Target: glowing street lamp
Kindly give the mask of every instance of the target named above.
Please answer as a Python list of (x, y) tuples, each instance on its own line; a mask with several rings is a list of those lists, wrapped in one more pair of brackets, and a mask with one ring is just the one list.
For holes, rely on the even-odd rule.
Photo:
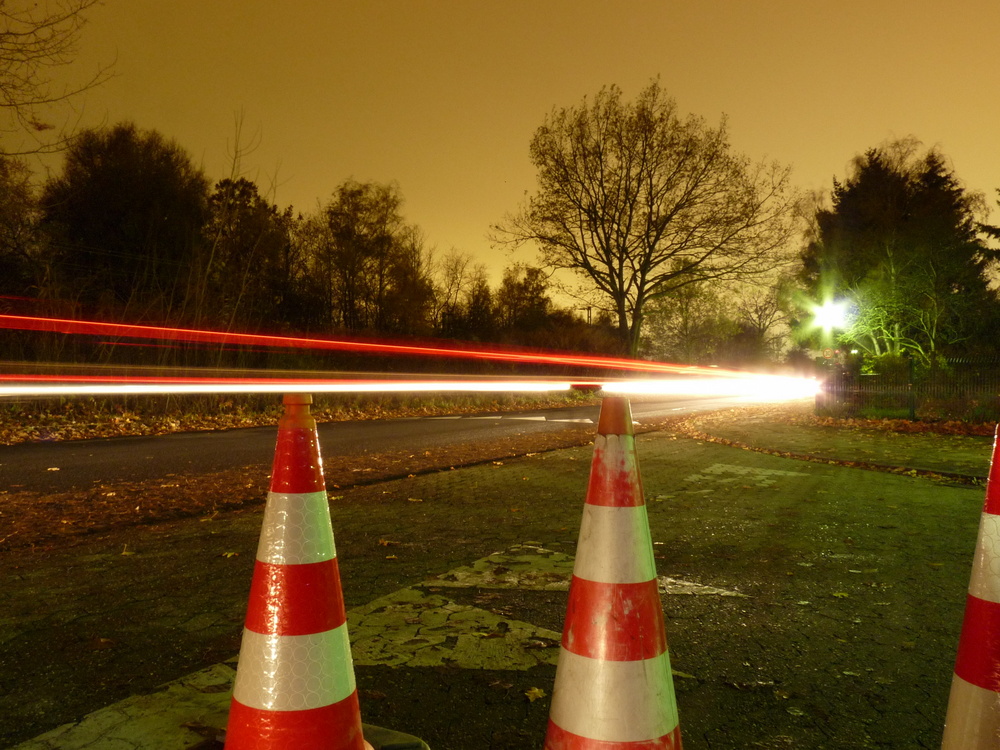
[(843, 300), (839, 301), (829, 300), (818, 306), (813, 309), (814, 322), (815, 326), (828, 333), (836, 329), (843, 329), (847, 327), (847, 316), (848, 302)]

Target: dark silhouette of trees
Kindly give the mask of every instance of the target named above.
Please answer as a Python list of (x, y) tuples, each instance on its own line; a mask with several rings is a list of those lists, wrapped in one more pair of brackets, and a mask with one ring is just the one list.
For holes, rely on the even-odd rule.
[(729, 315), (719, 290), (709, 283), (702, 282), (688, 285), (675, 290), (669, 295), (658, 298), (650, 304), (643, 353), (652, 358), (675, 362), (695, 364), (716, 364), (727, 340), (736, 332), (736, 327)]
[(324, 304), (329, 325), (355, 332), (374, 331), (397, 333), (426, 333), (430, 331), (433, 288), (429, 265), (419, 231), (405, 222), (401, 214), (402, 198), (397, 186), (390, 184), (364, 183), (348, 180), (338, 187), (329, 203), (315, 216), (309, 218), (303, 235), (311, 260), (311, 268), (321, 282), (325, 297)]
[(202, 283), (197, 274), (202, 270), (197, 262), (208, 212), (208, 180), (181, 148), (155, 131), (142, 131), (127, 122), (110, 128), (83, 131), (67, 150), (62, 174), (45, 184), (41, 199), (42, 224), (49, 236), (53, 283), (59, 296), (136, 320), (153, 319), (164, 320), (183, 316), (190, 287)]
[(770, 270), (783, 261), (779, 252), (790, 238), (796, 197), (789, 185), (789, 169), (776, 164), (752, 163), (729, 148), (725, 119), (718, 128), (709, 127), (700, 117), (681, 117), (674, 103), (654, 80), (633, 103), (625, 102), (618, 87), (603, 88), (593, 100), (551, 112), (531, 142), (531, 158), (538, 172), (538, 189), (519, 212), (497, 228), (496, 240), (515, 244), (538, 243), (545, 265), (581, 274), (614, 314), (622, 340), (633, 354), (638, 350), (646, 303), (698, 282), (752, 277)]
[[(127, 123), (82, 132), (67, 150), (62, 171), (48, 180), (36, 197), (29, 170), (14, 158), (0, 156), (0, 293), (5, 302), (59, 315), (226, 330), (427, 336), (620, 354), (620, 349), (606, 318), (593, 325), (552, 303), (545, 271), (520, 264), (507, 269), (497, 288), (492, 288), (484, 267), (456, 249), (436, 265), (419, 229), (403, 218), (400, 188), (393, 184), (342, 182), (327, 203), (308, 216), (279, 208), (263, 196), (254, 182), (237, 175), (218, 181), (210, 192), (207, 179), (181, 148), (155, 131)], [(276, 352), (260, 347), (130, 346), (88, 339), (64, 347), (54, 335), (40, 347), (65, 360), (243, 367), (368, 367), (368, 363), (350, 356)]]
[(31, 182), (31, 171), (21, 162), (13, 158), (0, 156), (0, 295), (30, 295), (37, 292), (44, 272), (37, 249), (37, 207), (36, 198)]
[(920, 156), (915, 140), (905, 140), (868, 151), (856, 159), (847, 180), (834, 183), (831, 209), (820, 208), (815, 214), (815, 233), (802, 253), (802, 279), (816, 299), (842, 298), (852, 302), (851, 319), (843, 337), (871, 356), (913, 355), (928, 363), (944, 353), (967, 349), (983, 332), (980, 325), (998, 305), (989, 287), (989, 272), (1000, 256), (985, 240), (979, 220), (979, 197), (966, 192), (939, 152), (932, 149)]
[[(64, 128), (50, 121), (55, 105), (68, 105), (80, 94), (109, 78), (109, 68), (101, 68), (74, 85), (58, 86), (52, 80), (53, 71), (72, 64), (79, 36), (86, 21), (86, 12), (101, 0), (60, 0), (56, 2), (27, 2), (23, 0), (0, 0), (0, 133), (3, 137), (0, 152), (5, 155), (18, 155), (59, 150), (67, 145), (69, 135)], [(19, 134), (20, 138), (16, 144), (11, 141)]]
[(502, 330), (513, 331), (524, 331), (537, 330), (545, 325), (553, 306), (552, 302), (548, 295), (548, 280), (541, 269), (520, 264), (514, 264), (505, 270), (494, 300), (494, 313), (497, 326)]
[(229, 178), (219, 181), (209, 199), (209, 219), (205, 229), (206, 244), (199, 261), (204, 271), (198, 275), (205, 283), (192, 286), (191, 292), (196, 298), (193, 305), (198, 321), (210, 317), (230, 328), (259, 329), (273, 326), (276, 321), (302, 326), (303, 291), (307, 290), (304, 260), (292, 239), (294, 218), (290, 209), (282, 211), (261, 196), (255, 183), (243, 178)]

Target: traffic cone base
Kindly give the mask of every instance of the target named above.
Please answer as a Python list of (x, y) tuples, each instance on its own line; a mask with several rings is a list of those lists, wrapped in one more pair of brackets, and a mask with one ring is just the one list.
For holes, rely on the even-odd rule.
[(671, 733), (655, 740), (635, 742), (612, 742), (592, 739), (572, 734), (562, 729), (550, 720), (548, 728), (546, 748), (553, 750), (681, 750), (682, 746), (679, 728), (675, 728)]
[(338, 703), (317, 708), (285, 712), (276, 717), (272, 712), (247, 706), (234, 699), (230, 708), (229, 722), (226, 735), (226, 746), (234, 745), (251, 750), (269, 750), (273, 748), (324, 748), (328, 747), (371, 748), (362, 738), (360, 722), (354, 721), (360, 712), (356, 691), (346, 699)]
[[(666, 651), (652, 658), (628, 661), (613, 661), (582, 656), (564, 649), (560, 654), (558, 667), (562, 677), (559, 690), (554, 692), (549, 720), (567, 734), (602, 743), (610, 743), (607, 748), (673, 748), (674, 744), (663, 744), (678, 727), (678, 718), (673, 695), (669, 657)], [(546, 750), (560, 750), (563, 746), (579, 750), (590, 746), (586, 744), (560, 745), (547, 738)], [(627, 701), (617, 699), (627, 696)]]
[[(972, 684), (955, 675), (952, 682), (942, 747), (946, 749), (951, 748), (996, 748), (1000, 742), (1000, 697), (997, 693)], [(979, 744), (969, 744), (969, 738), (974, 738)]]

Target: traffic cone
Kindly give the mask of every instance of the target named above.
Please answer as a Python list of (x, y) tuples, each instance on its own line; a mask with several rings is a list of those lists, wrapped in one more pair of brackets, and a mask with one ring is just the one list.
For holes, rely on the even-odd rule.
[(544, 750), (681, 750), (681, 741), (677, 710), (647, 514), (638, 469), (630, 407), (626, 398), (608, 397), (603, 400), (558, 662)]
[(279, 422), (272, 478), (257, 553), (225, 742), (226, 750), (372, 750), (364, 740), (338, 566), (315, 421), (308, 410), (313, 398), (302, 393), (284, 396), (285, 411)]
[(999, 432), (995, 440), (968, 594), (945, 722), (942, 750), (994, 750), (1000, 746), (1000, 453)]

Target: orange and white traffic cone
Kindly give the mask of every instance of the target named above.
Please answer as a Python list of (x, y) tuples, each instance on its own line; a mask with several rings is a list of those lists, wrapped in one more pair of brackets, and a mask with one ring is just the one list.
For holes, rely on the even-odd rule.
[(226, 750), (371, 750), (371, 745), (364, 741), (333, 532), (314, 418), (310, 414), (311, 395), (291, 394), (284, 396), (285, 412), (279, 422), (274, 466), (257, 553), (225, 742)]
[(1000, 746), (1000, 432), (994, 446), (964, 615), (946, 717), (942, 750), (994, 750)]
[(574, 568), (544, 748), (548, 750), (681, 750), (678, 716), (646, 508), (638, 468), (630, 407), (626, 398), (608, 397), (603, 401)]

